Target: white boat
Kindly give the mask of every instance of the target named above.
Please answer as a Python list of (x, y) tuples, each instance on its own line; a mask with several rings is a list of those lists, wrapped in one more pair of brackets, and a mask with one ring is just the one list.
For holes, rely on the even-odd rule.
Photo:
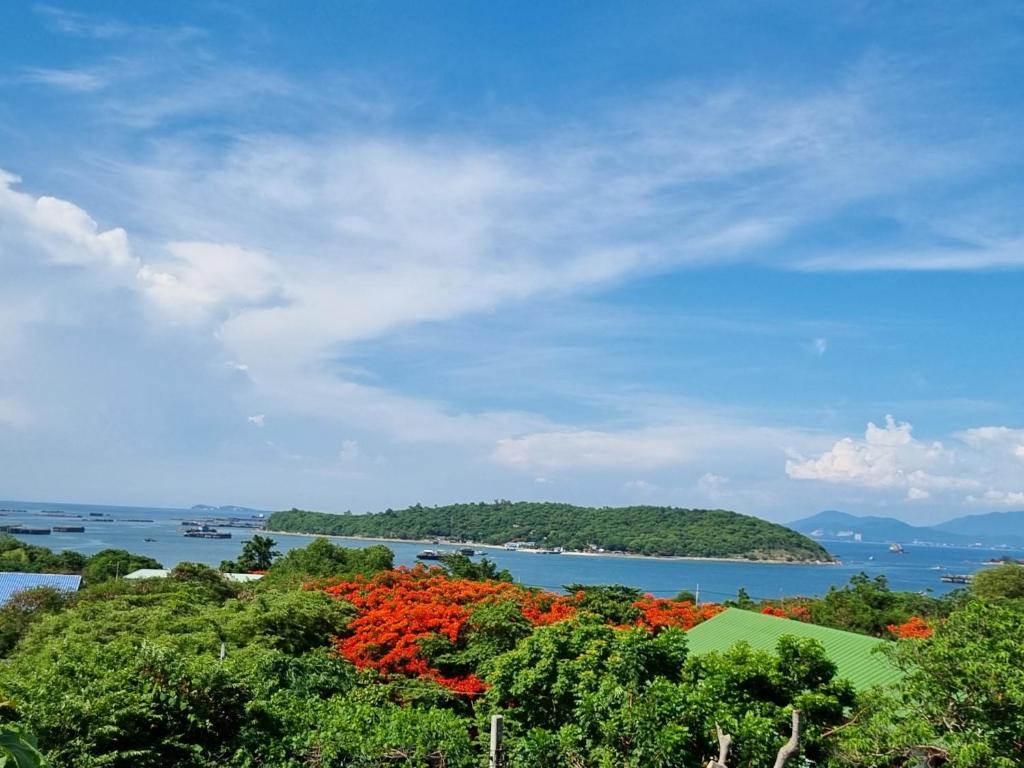
[(894, 543), (890, 545), (889, 550), (891, 552), (901, 554), (905, 551), (903, 547), (898, 543)]

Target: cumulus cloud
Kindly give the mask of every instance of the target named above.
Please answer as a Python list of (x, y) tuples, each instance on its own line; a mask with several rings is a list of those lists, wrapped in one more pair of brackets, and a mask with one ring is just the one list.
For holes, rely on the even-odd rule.
[(247, 417), (247, 421), (257, 427), (261, 428), (265, 426), (265, 414), (257, 414), (255, 415), (251, 415)]
[(869, 422), (863, 439), (844, 437), (819, 456), (810, 458), (794, 457), (786, 461), (785, 470), (789, 477), (799, 480), (810, 480), (875, 489), (904, 489), (908, 501), (928, 500), (937, 492), (948, 494), (970, 492), (962, 499), (971, 503), (984, 502), (1013, 505), (1019, 494), (1005, 489), (1020, 481), (1017, 454), (1024, 431), (1003, 426), (987, 426), (956, 432), (949, 443), (919, 441), (913, 435), (911, 424), (898, 421), (890, 415), (882, 426)]
[(819, 457), (804, 460), (790, 459), (785, 463), (786, 474), (795, 479), (843, 483), (879, 488), (923, 486), (941, 479), (928, 474), (926, 469), (944, 461), (948, 456), (941, 443), (922, 444), (913, 438), (911, 424), (904, 422), (898, 422), (889, 414), (883, 427), (869, 421), (863, 440), (844, 438)]
[(102, 266), (116, 268), (135, 267), (137, 262), (130, 249), (127, 233), (121, 227), (101, 231), (98, 224), (81, 208), (70, 202), (49, 196), (36, 197), (13, 189), (20, 181), (18, 177), (0, 169), (0, 238), (0, 248), (13, 257), (20, 251), (41, 252), (49, 263), (56, 265)]

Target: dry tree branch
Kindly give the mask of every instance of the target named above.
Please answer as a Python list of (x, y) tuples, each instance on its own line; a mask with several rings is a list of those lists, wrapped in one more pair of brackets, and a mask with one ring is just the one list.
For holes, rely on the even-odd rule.
[(717, 761), (709, 761), (708, 768), (727, 768), (727, 764), (728, 752), (732, 742), (732, 736), (726, 733), (721, 729), (720, 725), (716, 723), (716, 731), (719, 744), (719, 753)]
[(800, 710), (794, 709), (792, 715), (792, 728), (790, 737), (786, 743), (779, 750), (774, 766), (774, 768), (783, 768), (790, 757), (798, 750), (802, 727), (800, 715)]

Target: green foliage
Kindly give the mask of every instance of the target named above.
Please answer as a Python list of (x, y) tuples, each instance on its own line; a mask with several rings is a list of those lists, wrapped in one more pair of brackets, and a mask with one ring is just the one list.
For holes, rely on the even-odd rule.
[(879, 692), (862, 702), (860, 714), (851, 727), (842, 731), (836, 765), (911, 767), (919, 765), (924, 758), (951, 768), (1010, 768), (1024, 764), (1024, 629), (1024, 614), (1009, 607), (976, 602), (952, 613), (930, 639), (903, 641), (897, 645), (893, 656), (908, 672), (898, 691)]
[[(302, 583), (325, 578), (370, 574), (392, 564), (388, 548), (346, 549), (322, 539), (275, 560), (265, 580), (239, 587), (204, 565), (180, 564), (166, 580), (98, 579), (73, 596), (45, 589), (22, 592), (0, 611), (0, 640), (10, 652), (0, 669), (0, 767), (19, 765), (4, 749), (22, 749), (22, 758), (39, 760), (26, 733), (35, 733), (50, 764), (64, 768), (149, 768), (172, 765), (188, 768), (384, 768), (480, 768), (490, 713), (504, 713), (510, 768), (678, 768), (705, 764), (716, 753), (715, 723), (735, 737), (730, 767), (768, 767), (787, 736), (792, 708), (803, 710), (806, 728), (796, 762), (836, 768), (910, 768), (926, 758), (951, 768), (1005, 768), (1024, 764), (1024, 617), (1006, 584), (986, 599), (936, 599), (890, 592), (886, 581), (860, 576), (820, 600), (801, 601), (822, 621), (870, 633), (913, 612), (933, 619), (937, 631), (932, 639), (900, 641), (892, 652), (906, 674), (898, 687), (857, 697), (816, 642), (783, 636), (773, 652), (755, 651), (742, 642), (725, 652), (689, 657), (685, 632), (615, 628), (635, 620), (633, 602), (641, 595), (630, 587), (569, 585), (582, 609), (574, 618), (535, 628), (512, 601), (478, 603), (456, 640), (434, 635), (421, 640), (422, 655), (446, 676), (477, 674), (491, 684), (484, 696), (468, 700), (429, 680), (389, 678), (355, 668), (333, 650), (355, 613), (352, 606)], [(462, 558), (444, 563), (467, 578), (500, 575), (492, 566)]]
[(419, 506), (364, 515), (337, 515), (297, 510), (275, 512), (268, 521), (268, 528), (290, 532), (407, 539), (428, 539), (436, 537), (499, 544), (509, 541), (535, 541), (539, 546), (583, 550), (594, 548), (651, 555), (730, 557), (753, 559), (775, 558), (798, 561), (831, 560), (828, 554), (818, 543), (788, 528), (756, 518), (724, 510), (697, 510), (663, 507), (589, 508), (557, 503), (496, 501), (492, 503), (460, 504), (437, 507)]
[(271, 566), (274, 559), (280, 556), (280, 552), (273, 550), (277, 543), (272, 539), (258, 534), (244, 543), (240, 555), (236, 561), (223, 561), (220, 566), (220, 571), (247, 573), (257, 571), (267, 571)]
[(499, 570), (493, 561), (485, 557), (477, 563), (467, 556), (457, 553), (442, 556), (441, 562), (446, 571), (454, 577), (477, 581), (494, 581), (513, 582), (512, 574), (506, 569)]
[(44, 758), (38, 749), (35, 737), (17, 728), (0, 727), (0, 768), (41, 768), (44, 764)]
[(57, 573), (80, 574), (86, 563), (86, 557), (79, 553), (70, 551), (55, 553), (48, 548), (26, 544), (8, 534), (0, 534), (0, 571), (16, 571), (36, 573)]
[(808, 601), (812, 623), (879, 637), (888, 636), (887, 627), (891, 624), (901, 624), (912, 616), (935, 618), (947, 615), (960, 598), (956, 595), (945, 598), (937, 598), (911, 593), (891, 591), (884, 576), (869, 577), (863, 573), (851, 577), (849, 584), (841, 589), (831, 588), (823, 599)]
[(0, 656), (6, 656), (14, 647), (31, 624), (36, 620), (47, 614), (59, 612), (72, 599), (66, 591), (44, 586), (29, 589), (16, 593), (0, 608)]
[(632, 604), (643, 596), (640, 590), (620, 585), (585, 585), (575, 583), (564, 586), (567, 592), (579, 596), (578, 606), (580, 610), (592, 613), (606, 621), (618, 625), (632, 625), (640, 617), (641, 611)]
[(134, 554), (122, 549), (105, 549), (89, 557), (82, 570), (83, 581), (88, 584), (95, 584), (111, 579), (122, 577), (131, 572), (140, 569), (159, 569), (163, 566), (154, 559), (147, 556)]
[(988, 600), (1024, 600), (1024, 566), (1008, 563), (1000, 566), (983, 570), (976, 574), (971, 585), (971, 591), (979, 597)]
[(785, 737), (792, 707), (801, 707), (811, 716), (803, 754), (818, 761), (828, 753), (820, 734), (825, 727), (842, 722), (843, 712), (855, 699), (850, 685), (834, 680), (835, 668), (816, 643), (784, 638), (775, 654), (755, 652), (742, 645), (728, 652), (687, 660), (685, 634), (672, 628), (653, 636), (641, 630), (615, 630), (592, 615), (538, 629), (509, 652), (494, 659), (485, 676), (492, 685), (485, 698), (483, 711), (504, 711), (513, 767), (545, 768), (568, 765), (601, 767), (658, 768), (703, 763), (714, 751), (714, 724), (719, 722), (736, 737), (736, 758), (731, 765), (752, 766), (769, 765)]
[(264, 580), (270, 583), (285, 583), (296, 584), (306, 581), (335, 577), (368, 576), (382, 570), (390, 570), (393, 566), (393, 552), (383, 545), (360, 548), (347, 548), (335, 545), (325, 538), (315, 540), (305, 547), (291, 550), (275, 561)]

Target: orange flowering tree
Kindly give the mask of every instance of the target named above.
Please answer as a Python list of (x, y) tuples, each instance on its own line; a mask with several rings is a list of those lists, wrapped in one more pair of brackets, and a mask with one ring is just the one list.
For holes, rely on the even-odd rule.
[(778, 605), (771, 604), (762, 606), (761, 613), (766, 615), (806, 622), (811, 622), (811, 616), (809, 608), (805, 605), (800, 604)]
[(907, 621), (901, 624), (891, 624), (887, 626), (888, 631), (894, 635), (899, 639), (923, 639), (931, 637), (934, 632), (933, 627), (921, 617), (913, 616)]
[(471, 638), (472, 616), (482, 606), (503, 604), (512, 606), (515, 614), (507, 618), (509, 626), (515, 628), (517, 619), (528, 627), (549, 624), (574, 615), (575, 608), (568, 597), (531, 590), (508, 582), (467, 580), (449, 577), (442, 569), (418, 567), (381, 572), (369, 578), (362, 577), (322, 587), (327, 593), (351, 603), (359, 613), (348, 625), (348, 634), (336, 640), (337, 650), (359, 668), (369, 668), (385, 674), (401, 674), (433, 680), (459, 694), (474, 696), (486, 691), (486, 685), (471, 670), (447, 675), (430, 663), (423, 649), (426, 644), (440, 640), (449, 649), (464, 649)]
[[(588, 609), (583, 591), (568, 596), (530, 589), (510, 582), (469, 580), (455, 577), (441, 569), (419, 566), (412, 568), (402, 567), (365, 577), (313, 587), (352, 604), (358, 613), (335, 643), (338, 652), (359, 668), (376, 670), (382, 674), (411, 676), (434, 681), (459, 694), (471, 697), (484, 693), (488, 686), (476, 675), (482, 663), (510, 649), (536, 627), (553, 624)], [(717, 605), (696, 606), (693, 602), (654, 598), (648, 595), (624, 605), (636, 619), (627, 625), (605, 619), (612, 624), (641, 627), (653, 633), (669, 626), (686, 630), (723, 610)]]
[(698, 606), (690, 601), (679, 601), (647, 595), (633, 604), (641, 613), (635, 624), (652, 632), (668, 627), (675, 627), (687, 631), (697, 624), (718, 614), (724, 609), (721, 605), (708, 603)]

